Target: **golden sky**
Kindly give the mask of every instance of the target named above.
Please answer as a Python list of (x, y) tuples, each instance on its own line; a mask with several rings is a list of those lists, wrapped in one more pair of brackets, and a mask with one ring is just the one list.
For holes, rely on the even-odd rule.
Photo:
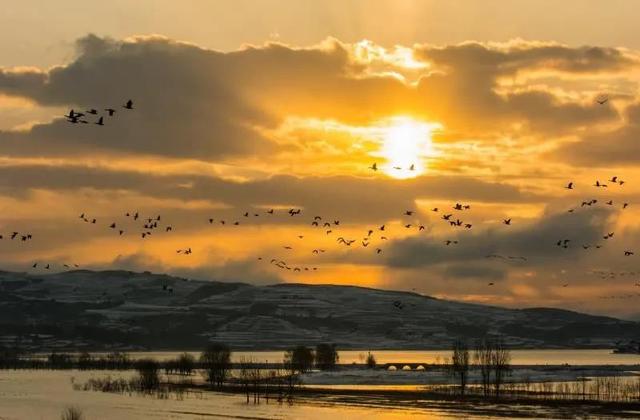
[[(281, 281), (350, 284), (415, 291), (444, 298), (513, 306), (552, 306), (623, 316), (635, 316), (640, 283), (638, 222), (640, 110), (638, 95), (640, 44), (634, 31), (639, 13), (631, 2), (407, 1), (304, 1), (224, 2), (112, 1), (65, 11), (44, 0), (15, 3), (0, 18), (0, 230), (0, 261), (6, 269), (44, 272), (43, 265), (148, 270), (204, 278), (265, 284)], [(105, 126), (94, 125), (98, 117), (88, 115), (89, 124), (70, 124), (62, 116), (69, 111), (111, 108), (117, 109), (114, 117), (104, 116)], [(441, 217), (450, 213), (462, 226), (453, 226)], [(143, 228), (159, 215), (158, 229)], [(132, 111), (121, 107), (130, 97), (135, 102)], [(301, 209), (300, 215), (289, 216), (288, 209)], [(456, 202), (471, 208), (455, 210)], [(33, 239), (19, 240), (27, 232)]]

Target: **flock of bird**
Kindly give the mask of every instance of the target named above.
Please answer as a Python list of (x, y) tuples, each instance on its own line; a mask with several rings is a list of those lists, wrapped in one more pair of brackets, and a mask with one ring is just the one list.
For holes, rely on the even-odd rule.
[[(117, 236), (128, 238), (132, 235), (142, 240), (147, 240), (160, 234), (168, 234), (173, 232), (173, 225), (165, 222), (161, 215), (156, 214), (143, 216), (139, 211), (129, 211), (124, 213), (125, 221), (111, 220), (104, 222), (84, 212), (78, 217), (82, 222), (113, 231)], [(372, 250), (375, 255), (383, 254), (383, 243), (389, 239), (390, 226), (386, 224), (367, 228), (361, 235), (353, 236), (341, 232), (342, 225), (339, 219), (326, 219), (318, 214), (308, 221), (310, 227), (320, 230), (323, 237), (335, 236), (336, 245), (351, 248), (359, 247)], [(448, 226), (455, 229), (470, 230), (475, 226), (466, 216), (471, 210), (471, 204), (457, 202), (446, 208), (433, 207), (429, 211), (441, 215), (438, 219)], [(203, 222), (213, 225), (228, 226), (232, 227), (247, 224), (250, 219), (262, 216), (273, 217), (281, 213), (287, 217), (303, 217), (303, 211), (299, 208), (291, 208), (285, 211), (273, 209), (246, 211), (233, 220), (210, 218)], [(99, 115), (98, 110), (93, 108), (82, 112), (77, 112), (72, 109), (64, 116), (71, 124), (90, 124), (86, 118), (90, 115), (98, 118), (93, 124), (101, 126), (105, 125), (105, 116), (112, 117), (116, 114), (117, 110), (113, 108), (104, 108), (105, 115)], [(278, 269), (296, 272), (316, 272), (319, 268), (314, 265), (296, 264), (288, 261), (286, 256), (276, 255), (268, 258), (258, 257), (258, 261), (269, 261), (269, 265)], [(409, 209), (404, 211), (401, 224), (407, 232), (414, 230), (418, 232), (427, 231), (426, 225), (411, 218), (417, 215), (416, 210)], [(502, 261), (527, 262), (529, 257), (519, 255), (488, 254), (485, 259)], [(593, 187), (600, 189), (609, 189), (613, 186), (621, 187), (626, 183), (616, 175), (604, 182), (595, 180)], [(6, 238), (23, 242), (29, 241), (33, 238), (31, 233), (11, 232)], [(592, 198), (583, 201), (577, 206), (567, 211), (573, 213), (579, 208), (596, 206), (600, 203), (598, 199)], [(571, 238), (561, 238), (554, 242), (556, 246), (565, 249), (570, 248), (575, 241)], [(447, 239), (443, 241), (444, 246), (454, 246), (465, 240), (463, 236), (457, 235), (456, 239)], [(50, 270), (54, 267), (53, 263), (34, 262), (30, 267)], [(176, 254), (191, 256), (195, 249), (188, 246), (175, 250)], [(326, 253), (328, 249), (312, 246), (310, 250), (311, 254), (318, 256)], [(625, 273), (598, 272), (603, 279), (626, 275)], [(584, 250), (602, 248), (602, 243), (590, 244), (579, 244)], [(288, 243), (281, 245), (285, 253), (291, 251), (299, 246)], [(602, 239), (609, 242), (614, 236), (615, 232), (603, 232)], [(133, 102), (130, 98), (121, 107), (127, 110), (134, 110)], [(513, 218), (505, 218), (500, 221), (503, 226), (511, 226)], [(564, 188), (573, 191), (576, 187), (575, 182), (568, 182)], [(378, 163), (374, 161), (369, 169), (375, 172), (379, 170)], [(404, 304), (397, 300), (393, 306), (400, 310), (404, 308)], [(607, 103), (609, 97), (603, 97), (596, 100), (601, 105)], [(626, 249), (623, 256), (629, 257), (635, 255), (634, 251)], [(79, 264), (61, 264), (66, 268), (79, 268)], [(613, 199), (602, 202), (608, 206), (614, 206)], [(630, 203), (625, 202), (620, 204), (622, 211), (628, 207)], [(163, 285), (163, 291), (173, 292), (172, 288)], [(305, 235), (297, 235), (297, 240), (301, 241), (305, 240)], [(415, 165), (411, 164), (406, 170), (415, 171)], [(393, 170), (403, 170), (402, 166), (394, 166)], [(5, 235), (0, 234), (0, 240), (5, 240)], [(494, 286), (494, 282), (489, 282), (487, 286)]]
[(6, 239), (12, 240), (16, 240), (20, 242), (25, 242), (30, 241), (33, 237), (31, 233), (23, 233), (15, 231), (14, 231), (9, 234), (5, 235), (6, 234), (0, 234), (0, 240), (4, 240), (6, 235)]
[[(100, 115), (98, 110), (94, 108), (89, 109), (84, 112), (77, 112), (71, 109), (68, 114), (64, 115), (68, 122), (72, 124), (89, 124), (90, 122), (82, 118), (91, 115), (98, 117), (98, 118), (93, 124), (101, 126), (105, 125), (104, 121), (104, 116)], [(129, 110), (134, 110), (133, 102), (130, 98), (122, 107), (123, 108)], [(109, 117), (113, 117), (116, 113), (116, 109), (112, 108), (105, 108), (104, 110)]]

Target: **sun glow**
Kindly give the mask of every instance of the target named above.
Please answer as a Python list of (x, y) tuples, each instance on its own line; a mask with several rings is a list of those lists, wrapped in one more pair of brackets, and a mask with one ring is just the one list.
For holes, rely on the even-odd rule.
[(385, 173), (396, 178), (403, 179), (416, 177), (425, 172), (426, 167), (424, 162), (426, 158), (433, 157), (434, 153), (432, 142), (432, 132), (440, 125), (429, 123), (419, 122), (407, 117), (400, 117), (392, 119), (391, 124), (384, 130), (384, 140), (381, 155), (387, 159), (387, 163), (381, 166)]

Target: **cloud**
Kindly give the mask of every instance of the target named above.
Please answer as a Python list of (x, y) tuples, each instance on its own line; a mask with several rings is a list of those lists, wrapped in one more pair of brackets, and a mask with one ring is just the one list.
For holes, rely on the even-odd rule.
[(434, 66), (433, 73), (421, 79), (418, 88), (426, 100), (425, 107), (432, 106), (436, 113), (433, 117), (449, 127), (467, 131), (480, 131), (494, 128), (495, 124), (522, 124), (532, 132), (562, 134), (578, 128), (612, 120), (617, 115), (614, 109), (608, 105), (603, 107), (594, 103), (584, 104), (577, 101), (561, 101), (550, 92), (539, 88), (523, 92), (511, 92), (503, 95), (496, 93), (498, 79), (509, 76), (514, 77), (520, 72), (540, 70), (574, 73), (617, 72), (637, 65), (637, 61), (616, 49), (591, 47), (573, 48), (529, 42), (493, 45), (470, 42), (457, 45), (440, 47), (427, 46), (417, 47), (415, 53), (420, 59), (432, 62)]
[[(164, 264), (159, 260), (150, 255), (142, 253), (136, 253), (125, 255), (119, 255), (112, 261), (111, 265), (120, 269), (139, 272), (144, 271), (161, 272), (180, 277), (202, 280), (211, 280), (215, 281), (249, 283), (259, 285), (266, 285), (279, 283), (283, 280), (278, 276), (270, 272), (266, 271), (253, 260), (248, 260), (242, 259), (225, 261), (218, 265), (212, 264), (206, 264), (190, 267), (180, 267), (168, 266)], [(96, 266), (95, 269), (101, 269)]]
[[(593, 264), (613, 266), (621, 245), (613, 244), (599, 253), (583, 252), (579, 244), (597, 242), (616, 223), (613, 213), (602, 208), (559, 214), (572, 198), (557, 198), (569, 174), (580, 187), (588, 175), (566, 165), (634, 165), (639, 155), (635, 140), (640, 133), (640, 106), (635, 102), (619, 117), (618, 112), (636, 93), (632, 72), (638, 68), (636, 54), (619, 48), (569, 47), (552, 43), (520, 40), (503, 43), (466, 42), (458, 45), (398, 47), (391, 52), (371, 43), (348, 44), (334, 39), (303, 48), (271, 43), (224, 53), (158, 36), (141, 36), (119, 41), (90, 35), (78, 40), (75, 58), (51, 69), (0, 68), (0, 97), (36, 105), (38, 123), (15, 130), (0, 130), (0, 204), (7, 215), (0, 228), (35, 232), (28, 249), (6, 240), (0, 243), (5, 263), (22, 267), (32, 258), (83, 262), (222, 280), (272, 283), (281, 279), (254, 261), (258, 255), (282, 255), (282, 242), (301, 241), (290, 255), (292, 263), (309, 264), (311, 240), (327, 241), (327, 253), (312, 261), (322, 267), (316, 280), (365, 277), (374, 284), (416, 285), (428, 278), (432, 293), (458, 293), (462, 298), (480, 296), (489, 280), (506, 286), (498, 292), (516, 302), (524, 295), (533, 300), (554, 294), (562, 267), (569, 264), (578, 278)], [(424, 159), (427, 172), (413, 179), (399, 180), (366, 169), (374, 160), (383, 165), (384, 123), (398, 116), (442, 125), (433, 138), (433, 154)], [(341, 220), (340, 229), (358, 239), (372, 227), (387, 222), (389, 239), (381, 255), (370, 252), (374, 248), (340, 248), (320, 229), (310, 234), (312, 216)], [(122, 215), (130, 209), (161, 215), (176, 228), (172, 235), (154, 236), (151, 241), (138, 239), (140, 229)], [(473, 230), (449, 230), (426, 206), (449, 206), (457, 200), (472, 203)], [(60, 113), (60, 109), (118, 108), (104, 126), (67, 124), (60, 115), (45, 120), (43, 112)], [(76, 218), (83, 211), (99, 214), (100, 222), (125, 219), (132, 236), (115, 237), (108, 225), (93, 229)], [(212, 253), (189, 264), (175, 257), (175, 248), (185, 246)], [(401, 214), (408, 209), (418, 210), (411, 223), (425, 223), (428, 231), (410, 237)], [(604, 106), (593, 102), (595, 92), (612, 84), (625, 87)], [(239, 229), (208, 225), (207, 217), (243, 220)], [(527, 256), (527, 261), (486, 259), (488, 254)], [(628, 231), (615, 234), (631, 248), (638, 240)], [(282, 208), (302, 207), (301, 217), (289, 217)], [(513, 212), (514, 226), (502, 226), (498, 219)], [(557, 239), (572, 239), (569, 249), (555, 247)], [(280, 213), (267, 219), (264, 207), (277, 207)], [(597, 192), (612, 195), (618, 205), (621, 189)], [(242, 213), (255, 210), (261, 216), (245, 221)], [(120, 107), (130, 97), (136, 103), (133, 111)], [(446, 247), (444, 239), (459, 239), (459, 245)], [(559, 141), (580, 140), (555, 149)], [(546, 161), (550, 149), (555, 162)]]
[(0, 191), (10, 195), (23, 195), (33, 190), (66, 191), (72, 192), (82, 189), (90, 189), (98, 191), (124, 191), (140, 196), (189, 201), (204, 200), (232, 207), (227, 212), (231, 215), (252, 207), (280, 206), (301, 207), (308, 214), (319, 214), (339, 218), (344, 221), (361, 223), (380, 222), (398, 217), (406, 209), (415, 208), (417, 199), (458, 200), (499, 203), (532, 203), (545, 201), (544, 196), (522, 191), (508, 184), (484, 181), (464, 176), (426, 176), (408, 180), (375, 177), (361, 178), (351, 176), (303, 177), (280, 175), (249, 181), (233, 181), (211, 176), (146, 173), (79, 166), (48, 166), (28, 165), (0, 166)]
[[(418, 59), (433, 63), (434, 69), (424, 74), (416, 86), (388, 74), (372, 74), (354, 53), (354, 46), (332, 40), (307, 48), (294, 48), (275, 43), (223, 53), (156, 36), (119, 41), (90, 35), (77, 41), (77, 56), (72, 62), (45, 71), (30, 69), (0, 69), (0, 92), (27, 97), (43, 105), (69, 106), (78, 109), (113, 107), (118, 109), (116, 117), (108, 119), (105, 127), (71, 126), (61, 119), (35, 126), (27, 133), (0, 133), (0, 153), (37, 156), (84, 155), (97, 152), (131, 153), (213, 161), (223, 158), (246, 156), (258, 157), (278, 152), (281, 147), (264, 133), (279, 126), (289, 116), (367, 123), (398, 113), (406, 113), (436, 120), (455, 131), (479, 132), (500, 123), (524, 125), (534, 132), (567, 131), (609, 120), (617, 115), (612, 107), (561, 100), (545, 89), (497, 95), (495, 88), (499, 77), (544, 67), (571, 73), (619, 71), (635, 64), (633, 59), (618, 49), (589, 47), (577, 48), (523, 42), (499, 47), (477, 43), (440, 47), (418, 45), (412, 50)], [(136, 110), (128, 113), (119, 106), (131, 97), (135, 100)]]
[[(496, 255), (528, 258), (526, 262), (517, 262), (521, 266), (543, 266), (552, 262), (584, 255), (582, 245), (600, 242), (602, 235), (611, 225), (611, 212), (603, 208), (575, 213), (547, 214), (539, 220), (521, 227), (511, 226), (504, 226), (483, 230), (478, 233), (460, 234), (446, 238), (459, 240), (459, 245), (444, 246), (442, 237), (412, 237), (395, 241), (387, 253), (387, 263), (393, 267), (404, 268), (427, 267), (443, 263), (485, 261), (489, 255)], [(566, 249), (556, 246), (556, 241), (570, 238), (571, 246)]]
[(622, 126), (613, 130), (585, 135), (578, 141), (561, 145), (553, 154), (558, 159), (579, 166), (626, 166), (637, 165), (640, 161), (640, 104), (635, 103), (626, 109), (625, 122)]

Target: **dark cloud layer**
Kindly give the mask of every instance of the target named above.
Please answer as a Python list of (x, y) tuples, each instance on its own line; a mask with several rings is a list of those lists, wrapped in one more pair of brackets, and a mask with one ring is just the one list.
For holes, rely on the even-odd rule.
[(557, 158), (577, 165), (590, 166), (605, 166), (619, 165), (626, 166), (637, 165), (640, 161), (640, 105), (634, 104), (626, 109), (625, 125), (612, 131), (585, 135), (579, 142), (562, 145), (554, 154)]
[[(388, 265), (405, 268), (426, 267), (446, 262), (460, 262), (483, 261), (490, 255), (519, 257), (523, 256), (527, 258), (526, 262), (517, 262), (522, 265), (542, 266), (551, 262), (584, 255), (582, 245), (602, 242), (602, 236), (611, 225), (611, 212), (601, 208), (575, 213), (548, 214), (539, 220), (522, 227), (512, 226), (502, 226), (473, 233), (463, 234), (448, 238), (460, 241), (457, 245), (443, 246), (442, 241), (446, 238), (420, 237), (413, 237), (402, 240), (395, 241), (388, 253)], [(565, 249), (557, 246), (556, 241), (570, 239), (570, 247)]]
[(6, 195), (23, 195), (35, 189), (66, 191), (73, 191), (81, 188), (117, 191), (127, 191), (144, 196), (169, 199), (192, 200), (208, 200), (242, 209), (254, 206), (272, 206), (281, 205), (304, 208), (307, 213), (334, 215), (344, 220), (362, 222), (379, 221), (397, 217), (406, 209), (414, 209), (416, 199), (436, 199), (496, 202), (507, 203), (528, 203), (545, 201), (545, 197), (521, 191), (517, 188), (508, 184), (489, 182), (467, 177), (424, 176), (409, 180), (380, 179), (376, 177), (364, 178), (345, 176), (323, 177), (300, 177), (281, 175), (253, 181), (237, 182), (214, 177), (191, 175), (161, 175), (81, 167), (23, 166), (0, 166), (0, 190)]

